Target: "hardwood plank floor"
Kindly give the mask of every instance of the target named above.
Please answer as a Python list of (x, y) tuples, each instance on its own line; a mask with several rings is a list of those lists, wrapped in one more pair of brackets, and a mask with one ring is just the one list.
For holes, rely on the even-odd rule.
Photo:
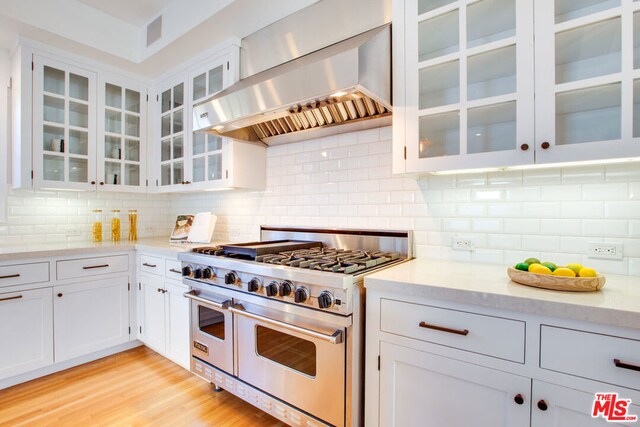
[(214, 393), (211, 385), (145, 347), (140, 347), (25, 383), (0, 391), (0, 426), (218, 426), (222, 427), (265, 426), (273, 427), (285, 425), (274, 418), (227, 392)]

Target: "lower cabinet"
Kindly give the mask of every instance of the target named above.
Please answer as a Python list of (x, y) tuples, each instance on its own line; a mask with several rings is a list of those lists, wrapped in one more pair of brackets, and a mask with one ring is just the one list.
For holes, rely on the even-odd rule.
[(531, 386), (531, 379), (524, 377), (384, 342), (380, 344), (380, 413), (379, 426), (409, 427), (444, 426), (451, 427), (488, 426), (529, 427), (530, 413), (528, 398)]
[(149, 347), (187, 369), (190, 367), (189, 335), (190, 327), (190, 307), (189, 300), (182, 295), (188, 291), (188, 287), (177, 281), (168, 281), (159, 277), (140, 275), (139, 281), (140, 311), (139, 315), (140, 323), (140, 339)]
[(105, 279), (95, 280), (53, 287), (54, 301), (54, 333), (56, 338), (55, 355), (55, 361), (60, 362), (127, 342), (129, 338), (129, 311), (128, 276)]
[(53, 364), (53, 321), (52, 288), (41, 289), (7, 293), (0, 293), (0, 345), (2, 349), (0, 353), (0, 380)]

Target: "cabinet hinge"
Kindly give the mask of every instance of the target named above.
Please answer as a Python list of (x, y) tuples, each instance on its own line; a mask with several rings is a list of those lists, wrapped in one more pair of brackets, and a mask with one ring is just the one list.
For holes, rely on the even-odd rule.
[(34, 177), (34, 172), (35, 171), (31, 170), (31, 178), (33, 181)]
[(141, 290), (141, 282), (139, 282), (139, 290)]
[(230, 68), (230, 64), (228, 60), (227, 62), (227, 70), (231, 69)]
[(407, 148), (405, 145), (404, 150), (404, 158), (406, 161), (407, 157)]
[(147, 93), (146, 97), (147, 103), (149, 101), (149, 97)]
[(378, 354), (377, 361), (377, 368), (379, 372), (380, 370), (380, 357)]
[(129, 335), (131, 335), (131, 327), (127, 328), (129, 329)]
[(31, 66), (32, 64), (32, 70), (34, 70), (34, 63), (33, 60)]
[(159, 95), (157, 95), (156, 98), (157, 101), (159, 101)]
[(139, 329), (140, 335), (142, 332), (142, 328), (140, 325)]
[(229, 172), (230, 171), (226, 170), (226, 179), (230, 178), (229, 177)]
[(148, 179), (146, 179), (146, 187), (148, 187)]
[(130, 291), (131, 290), (130, 283), (128, 283), (128, 291)]
[(158, 185), (158, 179), (156, 179), (156, 188)]

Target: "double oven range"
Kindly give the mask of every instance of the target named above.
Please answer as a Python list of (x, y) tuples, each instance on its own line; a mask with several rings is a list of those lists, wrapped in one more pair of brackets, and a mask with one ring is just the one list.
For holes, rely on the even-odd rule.
[(217, 386), (234, 394), (288, 424), (295, 426), (357, 426), (362, 424), (364, 325), (364, 295), (363, 278), (368, 273), (411, 259), (412, 234), (405, 231), (386, 231), (268, 227), (262, 226), (260, 242), (199, 248), (179, 255), (183, 269), (183, 281), (191, 290), (184, 295), (191, 300), (191, 371)]

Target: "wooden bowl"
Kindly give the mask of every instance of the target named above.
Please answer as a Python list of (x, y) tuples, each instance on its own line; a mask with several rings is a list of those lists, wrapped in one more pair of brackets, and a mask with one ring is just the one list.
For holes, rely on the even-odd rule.
[(516, 269), (512, 267), (508, 267), (507, 272), (512, 281), (529, 286), (553, 290), (580, 292), (593, 291), (599, 290), (605, 285), (606, 279), (604, 276), (598, 274), (596, 277), (566, 277), (531, 273)]

